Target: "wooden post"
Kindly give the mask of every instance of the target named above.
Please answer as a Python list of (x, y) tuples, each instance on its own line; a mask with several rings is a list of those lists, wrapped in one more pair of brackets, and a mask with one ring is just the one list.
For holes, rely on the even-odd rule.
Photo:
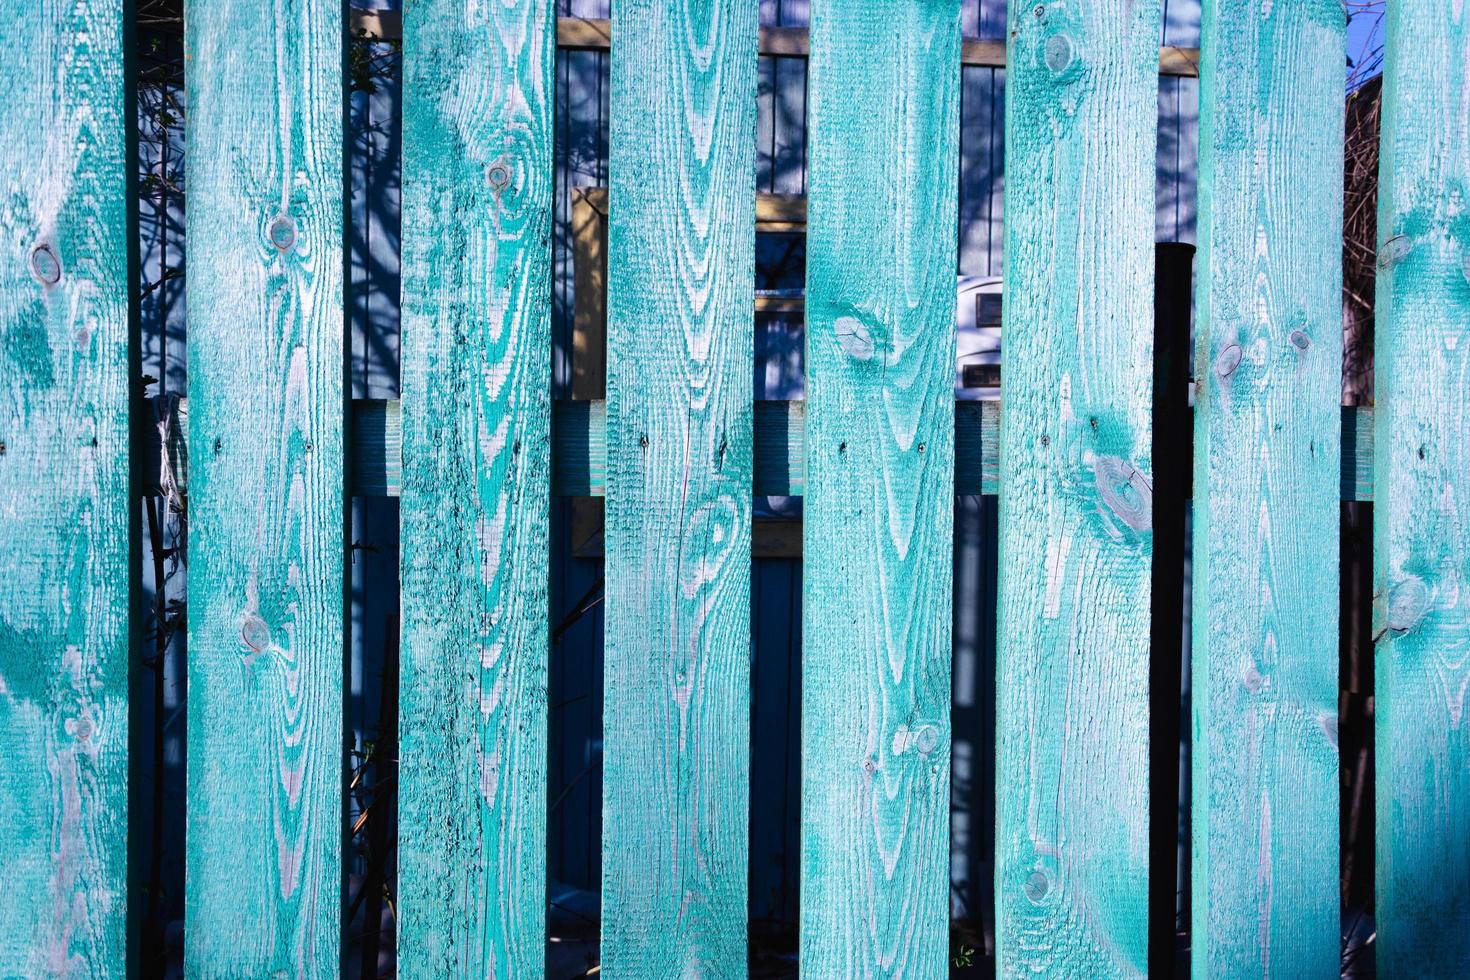
[(5, 78), (6, 104), (0, 128), (0, 446), (0, 878), (0, 976), (123, 975), (126, 965), (130, 538), (129, 442), (131, 237), (127, 140), (133, 105), (126, 98), (124, 2), (88, 0), (64, 5), (6, 4), (0, 12), (0, 77)]
[(399, 972), (404, 977), (535, 977), (543, 971), (545, 939), (546, 747), (549, 562), (552, 150), (554, 12), (549, 0), (474, 5), (426, 0), (405, 10), (401, 549), (402, 615), (399, 796)]
[(746, 961), (747, 910), (754, 209), (757, 9), (746, 0), (625, 0), (613, 8), (616, 43), (611, 72), (608, 342), (602, 973), (617, 980), (740, 973)]
[(1337, 676), (1342, 330), (1341, 272), (1345, 31), (1339, 0), (1306, 0), (1264, 8), (1212, 0), (1205, 4), (1201, 120), (1193, 608), (1193, 827), (1192, 966), (1196, 978), (1338, 975), (1339, 954)]
[(1470, 186), (1470, 151), (1465, 127), (1470, 8), (1442, 0), (1396, 0), (1388, 8), (1378, 231), (1379, 236), (1375, 373), (1377, 388), (1374, 538), (1375, 568), (1378, 973), (1382, 976), (1470, 976), (1470, 637), (1470, 318), (1470, 219), (1465, 212)]
[(190, 513), (188, 604), (188, 796), (185, 972), (192, 977), (330, 976), (338, 971), (341, 894), (345, 557), (344, 401), (342, 8), (309, 0), (284, 0), (269, 7), (224, 0), (189, 0), (185, 16), (189, 106), (188, 307)]
[(959, 0), (843, 0), (813, 7), (809, 72), (810, 153), (807, 278), (807, 412), (802, 691), (803, 755), (800, 955), (804, 973), (820, 976), (940, 976), (948, 973), (951, 618), (954, 491), (954, 334), (960, 67)]
[(1147, 968), (1149, 619), (1152, 536), (1152, 408), (1154, 180), (1159, 4), (1156, 0), (1100, 0), (1086, 4), (1011, 4), (1009, 15), (1006, 135), (1006, 275), (1001, 448), (996, 897), (999, 972), (1098, 977), (1139, 974)]

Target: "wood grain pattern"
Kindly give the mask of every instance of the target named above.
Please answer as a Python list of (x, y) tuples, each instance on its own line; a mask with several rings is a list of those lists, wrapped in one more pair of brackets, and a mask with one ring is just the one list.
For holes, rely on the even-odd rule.
[(744, 976), (746, 958), (749, 736), (751, 477), (757, 8), (745, 0), (625, 0), (614, 8), (616, 41), (611, 78), (608, 347), (602, 970), (610, 978)]
[(948, 970), (951, 615), (953, 556), (955, 299), (960, 63), (959, 0), (846, 0), (813, 7), (809, 72), (809, 209), (807, 273), (807, 404), (802, 675), (803, 732), (800, 953), (804, 976), (941, 976)]
[(550, 429), (553, 13), (549, 0), (472, 5), (444, 0), (420, 0), (405, 11), (403, 266), (401, 581), (402, 628), (399, 796), (399, 973), (406, 978), (541, 976), (544, 961)]
[(1381, 146), (1376, 354), (1376, 490), (1374, 514), (1378, 971), (1381, 976), (1449, 977), (1470, 975), (1470, 698), (1470, 399), (1470, 212), (1470, 137), (1465, 124), (1469, 96), (1470, 6), (1460, 0), (1397, 0), (1389, 6)]
[(344, 613), (344, 414), (342, 8), (310, 0), (242, 4), (227, 0), (188, 0), (185, 19), (189, 117), (188, 311), (190, 507), (188, 761), (185, 970), (190, 977), (335, 977), (338, 968), (342, 848)]
[(1251, 3), (1205, 0), (1201, 109), (1193, 609), (1193, 976), (1200, 977), (1336, 976), (1340, 967), (1339, 798), (1337, 737), (1339, 530), (1342, 341), (1341, 284), (1345, 30), (1341, 2)]
[(1151, 436), (1155, 142), (1158, 0), (1058, 0), (1010, 6), (1006, 126), (1006, 295), (1000, 461), (996, 879), (998, 969), (1002, 973), (1100, 977), (1141, 975), (1147, 964), (1149, 603), (1152, 541)]
[(121, 976), (125, 971), (129, 621), (129, 236), (123, 4), (115, 0), (83, 0), (67, 4), (6, 4), (0, 11), (0, 70), (5, 98), (0, 144), (0, 562), (0, 921), (0, 977)]

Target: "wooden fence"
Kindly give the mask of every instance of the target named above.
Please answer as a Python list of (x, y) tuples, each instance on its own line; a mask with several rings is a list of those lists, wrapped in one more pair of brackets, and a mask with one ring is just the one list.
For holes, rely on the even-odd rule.
[[(413, 0), (404, 11), (403, 401), (351, 404), (343, 380), (343, 10), (314, 0), (191, 0), (186, 11), (190, 137), (187, 440), (150, 446), (130, 409), (138, 384), (125, 0), (81, 0), (0, 11), (0, 77), (6, 78), (0, 295), (0, 975), (123, 975), (129, 948), (129, 703), (139, 496), (162, 468), (186, 486), (190, 529), (186, 970), (191, 977), (325, 976), (339, 969), (343, 828), (344, 509), (352, 493), (398, 494), (403, 522), (398, 970), (407, 977), (539, 975), (544, 960), (549, 497), (605, 494), (607, 595), (602, 972), (628, 978), (741, 974), (746, 952), (752, 493), (803, 494), (801, 969), (810, 976), (941, 976), (947, 970), (952, 496), (1000, 494), (996, 882), (1000, 973), (1102, 978), (1164, 971), (1149, 942), (1150, 602), (1154, 548), (1153, 150), (1158, 73), (1197, 61), (1158, 47), (1159, 0), (1013, 3), (1004, 51), (961, 41), (958, 0), (832, 0), (814, 5), (810, 32), (758, 30), (755, 5), (735, 0), (622, 0), (610, 25), (557, 21), (546, 0)], [(1199, 976), (1332, 976), (1338, 971), (1338, 500), (1375, 501), (1378, 965), (1385, 976), (1470, 975), (1470, 400), (1470, 152), (1464, 122), (1470, 7), (1436, 0), (1391, 2), (1384, 116), (1376, 411), (1339, 409), (1344, 23), (1339, 0), (1205, 3), (1194, 413), (1193, 967)], [(613, 44), (605, 403), (552, 403), (549, 383), (554, 48), (564, 43)], [(810, 58), (806, 403), (754, 403), (751, 391), (756, 55), (773, 43)], [(999, 408), (953, 401), (958, 72), (965, 57), (1008, 65), (1004, 399)]]

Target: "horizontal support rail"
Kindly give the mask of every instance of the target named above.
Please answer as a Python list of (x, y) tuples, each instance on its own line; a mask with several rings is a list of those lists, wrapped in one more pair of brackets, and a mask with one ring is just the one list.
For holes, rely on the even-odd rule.
[[(605, 401), (554, 401), (552, 494), (564, 497), (603, 497), (606, 468), (606, 418)], [(754, 411), (753, 496), (803, 496), (806, 483), (805, 404), (801, 401), (756, 401)], [(352, 403), (349, 468), (354, 496), (399, 496), (401, 482), (401, 440), (398, 400), (356, 399)], [(958, 401), (955, 418), (955, 489), (959, 495), (994, 495), (998, 492), (999, 401)], [(1371, 408), (1343, 407), (1341, 487), (1343, 501), (1371, 501), (1373, 492), (1373, 425)], [(187, 477), (183, 450), (187, 431), (187, 402), (178, 402), (177, 425), (146, 426), (152, 435), (145, 448), (145, 490), (156, 494), (162, 482), (158, 432), (167, 430), (173, 482), (184, 491)]]
[[(560, 17), (557, 26), (558, 48), (580, 50), (606, 50), (611, 48), (611, 29), (609, 20), (572, 17)], [(771, 56), (805, 58), (809, 55), (808, 30), (796, 27), (761, 27), (759, 39), (759, 54)], [(401, 15), (398, 11), (353, 9), (352, 26), (354, 36), (396, 41), (402, 36)], [(968, 38), (961, 45), (961, 63), (966, 66), (1004, 68), (1006, 61), (1005, 41)], [(1159, 57), (1159, 75), (1178, 77), (1197, 77), (1199, 73), (1200, 49), (1174, 46), (1162, 46)]]

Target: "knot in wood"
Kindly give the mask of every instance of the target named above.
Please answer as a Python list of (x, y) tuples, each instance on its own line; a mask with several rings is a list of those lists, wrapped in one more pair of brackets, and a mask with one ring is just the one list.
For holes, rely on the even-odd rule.
[(245, 648), (253, 654), (259, 654), (270, 648), (272, 644), (271, 634), (268, 626), (258, 615), (251, 613), (243, 617), (240, 634), (241, 641)]
[(1409, 576), (1396, 584), (1390, 589), (1387, 605), (1387, 628), (1395, 633), (1404, 633), (1414, 628), (1424, 617), (1430, 606), (1431, 594), (1429, 586), (1421, 579), (1415, 576)]
[(46, 243), (42, 243), (35, 246), (30, 253), (30, 266), (33, 274), (43, 285), (52, 286), (58, 284), (62, 276), (61, 264), (56, 254), (50, 245)]
[(840, 347), (849, 357), (864, 362), (873, 358), (875, 346), (871, 333), (858, 317), (846, 316), (837, 319), (834, 324), (834, 332)]
[(65, 731), (79, 741), (87, 741), (94, 733), (95, 727), (91, 719), (84, 714), (74, 719), (68, 719), (65, 723)]
[(1072, 65), (1075, 59), (1075, 46), (1071, 38), (1065, 34), (1055, 34), (1046, 39), (1043, 49), (1043, 60), (1047, 68), (1055, 74), (1060, 75), (1067, 71)]
[(279, 251), (284, 252), (289, 250), (294, 246), (297, 236), (296, 224), (289, 215), (280, 215), (271, 221), (267, 229), (267, 233), (270, 244)]
[(1237, 344), (1232, 343), (1220, 350), (1215, 360), (1215, 371), (1220, 378), (1228, 378), (1238, 367), (1243, 357), (1242, 348)]
[(1130, 462), (1114, 456), (1097, 457), (1094, 466), (1094, 476), (1098, 495), (1102, 503), (1130, 529), (1141, 532), (1151, 530), (1152, 512), (1152, 487), (1147, 478)]
[(1388, 269), (1402, 261), (1409, 254), (1413, 244), (1407, 235), (1395, 235), (1386, 240), (1379, 249), (1378, 264), (1380, 268)]

